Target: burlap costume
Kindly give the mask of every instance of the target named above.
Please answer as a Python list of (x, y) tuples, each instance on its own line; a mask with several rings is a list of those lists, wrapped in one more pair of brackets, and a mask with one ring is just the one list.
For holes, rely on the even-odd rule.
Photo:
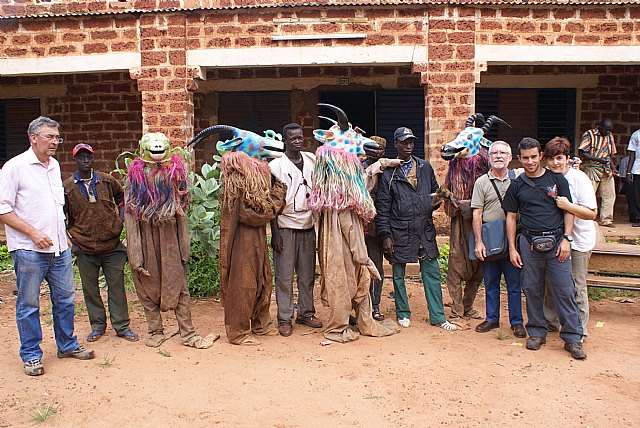
[[(349, 153), (327, 147), (320, 147), (316, 153), (317, 160), (314, 172), (314, 184), (309, 204), (320, 215), (319, 226), (318, 252), (320, 267), (322, 271), (322, 302), (330, 308), (329, 318), (325, 326), (324, 337), (337, 342), (348, 342), (358, 339), (360, 334), (371, 336), (388, 336), (399, 331), (397, 326), (393, 321), (377, 322), (372, 318), (372, 307), (369, 291), (371, 274), (379, 279), (379, 273), (368, 256), (364, 239), (363, 217), (370, 221), (375, 214), (371, 198), (364, 185), (362, 169), (357, 157)], [(358, 323), (353, 327), (349, 326), (349, 317), (353, 309)], [(341, 177), (332, 176), (331, 171), (341, 171)]]
[[(266, 164), (261, 168), (256, 166), (255, 173), (266, 174), (264, 194), (260, 197), (261, 201), (255, 204), (247, 194), (257, 197), (258, 192), (252, 191), (243, 175), (251, 169), (240, 170), (228, 167), (229, 158), (241, 158), (239, 162), (252, 163), (261, 162), (250, 158), (243, 152), (224, 154), (222, 161), (223, 174), (225, 186), (223, 202), (220, 217), (221, 236), (219, 261), (222, 302), (224, 307), (226, 335), (230, 343), (241, 345), (256, 345), (260, 343), (252, 334), (259, 335), (277, 334), (277, 330), (271, 320), (269, 308), (273, 285), (266, 234), (266, 225), (281, 212), (285, 204), (287, 186), (277, 179), (269, 190), (270, 173)], [(228, 195), (231, 186), (235, 186), (235, 197)], [(238, 176), (233, 179), (232, 174)]]

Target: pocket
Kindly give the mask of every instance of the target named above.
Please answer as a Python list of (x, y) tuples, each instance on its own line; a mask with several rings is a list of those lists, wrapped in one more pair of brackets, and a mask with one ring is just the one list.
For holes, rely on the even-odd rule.
[(65, 201), (65, 198), (64, 187), (60, 186), (58, 186), (54, 184), (51, 189), (54, 200), (57, 205), (59, 205), (63, 206)]

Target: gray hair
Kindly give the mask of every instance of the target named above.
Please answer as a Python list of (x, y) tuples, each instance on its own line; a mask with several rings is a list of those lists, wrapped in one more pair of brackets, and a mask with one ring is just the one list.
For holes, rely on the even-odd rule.
[(512, 154), (512, 150), (510, 146), (507, 142), (500, 140), (496, 140), (498, 141), (494, 141), (490, 146), (488, 150), (489, 155), (490, 154), (492, 153), (492, 149), (496, 144), (501, 145), (503, 145), (507, 147), (508, 154), (511, 156)]
[(32, 121), (29, 125), (27, 133), (29, 135), (34, 134), (38, 134), (40, 130), (44, 127), (51, 127), (55, 128), (59, 130), (61, 125), (56, 121), (47, 117), (41, 116)]

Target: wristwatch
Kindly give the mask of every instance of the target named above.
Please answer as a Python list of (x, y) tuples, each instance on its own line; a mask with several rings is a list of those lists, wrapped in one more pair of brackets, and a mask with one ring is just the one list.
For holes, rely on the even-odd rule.
[(572, 236), (568, 234), (564, 234), (563, 236), (567, 241), (571, 243), (571, 242), (575, 241), (574, 240)]

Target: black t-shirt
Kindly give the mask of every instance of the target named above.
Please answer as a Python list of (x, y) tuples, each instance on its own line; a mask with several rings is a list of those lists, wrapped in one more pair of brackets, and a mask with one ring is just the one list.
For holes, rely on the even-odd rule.
[(535, 178), (526, 177), (536, 185), (536, 189), (523, 180), (524, 173), (511, 183), (505, 195), (503, 202), (503, 209), (508, 212), (519, 212), (521, 225), (524, 229), (535, 232), (548, 231), (564, 227), (564, 211), (558, 208), (555, 201), (555, 196), (565, 196), (572, 202), (568, 182), (562, 174), (556, 174), (546, 169), (542, 176)]

